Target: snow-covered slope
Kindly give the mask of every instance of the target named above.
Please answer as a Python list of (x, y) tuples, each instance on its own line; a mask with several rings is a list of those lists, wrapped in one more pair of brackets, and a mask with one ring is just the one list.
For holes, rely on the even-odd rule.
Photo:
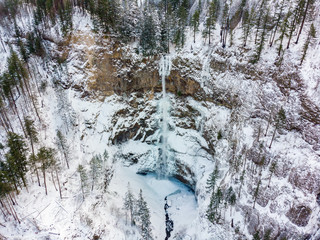
[[(165, 223), (164, 198), (168, 196), (170, 217), (174, 222), (173, 239), (249, 239), (258, 232), (261, 238), (269, 232), (271, 239), (319, 239), (320, 209), (318, 200), (320, 191), (319, 84), (319, 43), (311, 45), (303, 66), (298, 66), (303, 40), (286, 51), (283, 64), (280, 68), (273, 64), (277, 56), (277, 47), (265, 47), (260, 61), (253, 66), (249, 61), (254, 51), (253, 38), (246, 48), (242, 47), (240, 23), (234, 30), (233, 45), (222, 50), (219, 37), (215, 38), (210, 46), (202, 38), (201, 33), (196, 34), (196, 43), (193, 42), (193, 32), (189, 30), (184, 48), (170, 53), (173, 68), (166, 80), (169, 104), (167, 121), (168, 179), (158, 179), (156, 175), (162, 139), (161, 82), (158, 69), (160, 57), (143, 57), (135, 52), (137, 42), (125, 45), (111, 38), (104, 38), (102, 34), (93, 32), (93, 24), (88, 14), (76, 9), (73, 15), (73, 31), (70, 38), (64, 39), (57, 25), (45, 29), (45, 47), (52, 58), (30, 57), (29, 66), (33, 77), (30, 81), (40, 112), (41, 122), (35, 117), (40, 140), (36, 150), (43, 146), (56, 147), (56, 131), (60, 130), (65, 136), (70, 150), (68, 170), (61, 150), (57, 154), (60, 164), (60, 180), (62, 187), (62, 199), (60, 199), (54, 174), (48, 174), (48, 195), (44, 194), (43, 183), (40, 188), (34, 175), (28, 176), (29, 190), (24, 188), (15, 196), (17, 204), (14, 208), (21, 222), (14, 221), (12, 216), (0, 216), (0, 237), (11, 239), (95, 239), (141, 239), (141, 232), (137, 226), (130, 226), (123, 204), (128, 182), (136, 198), (141, 189), (150, 210), (152, 235), (156, 239), (166, 238)], [(219, 207), (220, 218), (214, 224), (207, 219), (207, 212), (213, 193), (207, 186), (207, 181), (216, 166), (219, 170), (215, 190), (219, 187), (224, 194), (232, 187), (237, 199), (233, 205), (223, 201)], [(83, 197), (77, 166), (81, 163), (89, 173), (91, 157), (106, 152), (109, 156), (104, 158), (103, 169), (95, 188), (88, 187)], [(6, 60), (10, 54), (9, 43), (14, 43), (14, 34), (8, 30), (13, 23), (4, 22), (0, 27), (2, 41), (0, 68), (2, 72), (6, 70)], [(31, 8), (25, 5), (16, 24), (25, 32), (32, 30)], [(17, 102), (19, 111), (23, 116), (35, 114), (31, 107), (26, 107), (20, 98)], [(277, 114), (282, 107), (285, 111), (286, 123), (280, 128), (276, 128)], [(12, 110), (7, 111), (16, 131), (22, 134), (22, 129)], [(6, 133), (1, 127), (0, 141), (5, 143)], [(319, 33), (320, 18), (317, 14), (314, 23)], [(304, 30), (301, 39), (306, 39), (308, 30)], [(320, 8), (320, 4), (315, 2), (316, 13)], [(219, 36), (219, 25), (215, 31), (215, 36)], [(60, 65), (56, 59), (64, 59)], [(275, 169), (271, 169), (272, 163), (276, 163)]]

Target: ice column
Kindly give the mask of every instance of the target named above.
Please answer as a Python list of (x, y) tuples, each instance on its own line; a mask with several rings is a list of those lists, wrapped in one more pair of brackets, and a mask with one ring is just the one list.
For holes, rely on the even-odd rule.
[(169, 101), (166, 96), (166, 92), (165, 79), (170, 74), (171, 66), (171, 60), (169, 56), (162, 56), (160, 61), (159, 68), (159, 75), (161, 76), (162, 84), (162, 98), (160, 102), (161, 103), (160, 107), (162, 116), (162, 121), (161, 136), (162, 140), (161, 145), (161, 153), (159, 158), (158, 159), (158, 176), (159, 178), (163, 178), (167, 177), (167, 167), (168, 149), (167, 145), (168, 123), (168, 117), (169, 113), (168, 113), (170, 105)]

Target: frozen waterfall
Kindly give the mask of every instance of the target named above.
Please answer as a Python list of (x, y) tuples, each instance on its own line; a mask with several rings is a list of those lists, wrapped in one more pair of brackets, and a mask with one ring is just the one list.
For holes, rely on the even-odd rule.
[(166, 85), (165, 87), (166, 82), (165, 81), (166, 77), (170, 75), (171, 65), (171, 60), (169, 56), (162, 56), (160, 61), (159, 68), (159, 75), (161, 76), (162, 84), (162, 98), (160, 102), (160, 109), (162, 116), (161, 137), (161, 150), (160, 155), (158, 159), (157, 165), (158, 175), (159, 178), (166, 178), (167, 176), (168, 168), (167, 170), (168, 152), (167, 140), (168, 128), (168, 119), (170, 103), (166, 96)]

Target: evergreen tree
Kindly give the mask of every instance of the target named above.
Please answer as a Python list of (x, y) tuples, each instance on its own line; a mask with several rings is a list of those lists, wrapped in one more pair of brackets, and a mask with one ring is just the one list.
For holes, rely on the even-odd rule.
[(257, 42), (260, 30), (260, 28), (262, 21), (265, 18), (263, 17), (265, 14), (265, 7), (268, 0), (261, 0), (261, 2), (258, 12), (256, 22), (256, 28), (255, 43), (256, 44)]
[(86, 171), (84, 167), (80, 164), (79, 166), (78, 164), (77, 172), (79, 173), (80, 177), (81, 190), (83, 198), (83, 200), (85, 199), (85, 195), (87, 186), (87, 181), (88, 179)]
[(264, 46), (266, 33), (267, 31), (267, 25), (269, 14), (269, 9), (264, 17), (264, 20), (263, 27), (259, 41), (259, 44), (256, 50), (255, 56), (254, 57), (252, 61), (252, 63), (257, 63), (260, 59), (262, 51)]
[(155, 28), (155, 24), (151, 15), (151, 14), (146, 13), (144, 19), (144, 21), (141, 34), (140, 37), (140, 44), (142, 51), (143, 54), (146, 55), (151, 55), (155, 53), (157, 46), (156, 35)]
[[(300, 35), (304, 26), (305, 20), (309, 10), (312, 5), (313, 7), (313, 4), (314, 0), (306, 0), (306, 2), (305, 9), (303, 13), (302, 20), (302, 21), (299, 32), (298, 33), (297, 39), (295, 43), (297, 44), (299, 40)], [(304, 2), (305, 0), (301, 0)]]
[(261, 240), (260, 236), (259, 233), (260, 235), (259, 231), (258, 232), (257, 230), (253, 236), (253, 240)]
[(146, 240), (151, 240), (152, 238), (152, 232), (150, 218), (150, 211), (145, 200), (144, 199), (142, 194), (142, 190), (140, 188), (139, 198), (138, 196), (137, 205), (137, 218), (139, 222), (139, 227), (141, 231), (142, 238)]
[(133, 194), (132, 193), (130, 188), (130, 184), (128, 182), (127, 191), (125, 195), (124, 203), (124, 207), (127, 212), (129, 212), (130, 218), (130, 220), (131, 226), (135, 225), (135, 214), (134, 216), (135, 210), (135, 203), (136, 201)]
[(207, 213), (207, 217), (210, 222), (214, 223), (219, 221), (221, 216), (219, 212), (218, 214), (218, 210), (223, 196), (223, 194), (221, 190), (219, 186), (216, 192), (212, 192), (211, 198), (210, 199), (210, 203), (208, 207)]
[(225, 2), (225, 3), (222, 16), (222, 20), (221, 33), (220, 31), (222, 46), (224, 48), (226, 47), (227, 35), (228, 32), (230, 28), (229, 10), (229, 6), (227, 2)]
[(58, 148), (62, 153), (66, 162), (68, 169), (69, 167), (69, 152), (70, 154), (69, 147), (67, 141), (65, 137), (60, 130), (57, 130), (56, 137), (57, 135), (56, 141), (56, 145), (57, 143)]
[(37, 155), (38, 162), (41, 164), (41, 169), (43, 174), (45, 189), (46, 196), (47, 195), (47, 191), (46, 176), (46, 172), (50, 167), (54, 166), (55, 162), (55, 153), (54, 149), (45, 147), (41, 147), (38, 152)]
[(93, 192), (94, 186), (98, 178), (101, 174), (102, 170), (102, 159), (101, 155), (97, 155), (93, 156), (89, 164), (90, 166), (90, 173), (92, 184), (91, 192), (92, 190)]
[(270, 168), (269, 169), (270, 174), (268, 184), (268, 188), (270, 185), (271, 179), (273, 174), (275, 171), (277, 167), (277, 164), (274, 160), (271, 164)]
[(244, 12), (242, 20), (242, 24), (243, 38), (243, 46), (246, 47), (248, 38), (251, 32), (253, 26), (253, 22), (255, 15), (254, 7), (252, 7), (250, 11), (246, 10)]
[(34, 125), (34, 120), (32, 120), (28, 115), (24, 120), (26, 132), (27, 136), (30, 141), (32, 152), (32, 154), (35, 154), (34, 149), (34, 143), (38, 143), (38, 133)]
[(28, 162), (30, 166), (30, 169), (35, 172), (37, 177), (38, 185), (41, 186), (40, 181), (40, 179), (38, 169), (38, 159), (36, 155), (32, 153), (29, 157), (29, 162)]
[(260, 185), (261, 185), (261, 181), (260, 178), (257, 184), (256, 189), (255, 189), (253, 197), (254, 197), (254, 201), (253, 208), (255, 208), (255, 204), (257, 199), (259, 195)]
[(274, 30), (271, 34), (270, 43), (269, 41), (269, 46), (272, 47), (275, 37), (276, 34), (279, 26), (282, 15), (283, 9), (284, 9), (284, 5), (285, 1), (282, 1), (279, 11), (277, 7), (278, 12), (276, 14), (276, 19), (277, 17), (275, 24)]
[(28, 164), (26, 155), (27, 151), (26, 143), (24, 142), (23, 137), (15, 133), (11, 132), (9, 132), (7, 136), (7, 145), (9, 149), (8, 153), (6, 154), (6, 158), (9, 170), (10, 170), (11, 174), (10, 180), (11, 179), (14, 185), (19, 184), (19, 180), (22, 180), (24, 186), (27, 188), (26, 178), (25, 177), (27, 170), (27, 164)]
[(189, 2), (188, 0), (182, 0), (181, 2), (177, 1), (174, 1), (170, 4), (172, 4), (173, 11), (175, 12), (175, 16), (173, 17), (173, 21), (175, 21), (175, 23), (173, 23), (173, 43), (175, 44), (177, 48), (181, 48), (184, 46), (185, 42), (185, 29), (188, 16)]
[(66, 2), (61, 4), (64, 5), (59, 9), (59, 13), (61, 30), (64, 36), (65, 36), (71, 31), (73, 26), (72, 19), (73, 9), (72, 5), (70, 1), (66, 1)]
[(200, 29), (198, 29), (199, 27), (199, 23), (200, 11), (198, 8), (194, 13), (191, 20), (191, 25), (193, 30), (194, 44), (195, 42), (195, 35), (198, 30)]
[(218, 166), (216, 163), (215, 168), (211, 174), (210, 174), (208, 179), (207, 180), (207, 188), (213, 191), (214, 191), (215, 186), (217, 179), (219, 176), (219, 171)]
[(271, 148), (271, 146), (275, 137), (276, 133), (279, 128), (283, 128), (286, 122), (286, 118), (285, 111), (283, 108), (284, 107), (281, 107), (277, 114), (275, 118), (275, 127), (273, 135), (270, 143), (269, 148)]
[(315, 28), (313, 24), (311, 24), (309, 32), (306, 40), (303, 47), (303, 51), (302, 56), (300, 62), (300, 64), (301, 66), (307, 54), (307, 52), (310, 42), (311, 44), (312, 38), (313, 40), (316, 36), (316, 32)]
[(208, 35), (209, 39), (209, 46), (211, 42), (211, 33), (215, 28), (216, 23), (218, 15), (219, 3), (219, 1), (217, 0), (213, 0), (209, 5), (208, 16), (205, 22), (206, 29), (205, 30), (205, 34), (203, 35)]
[(287, 36), (288, 22), (288, 20), (291, 15), (291, 14), (292, 13), (288, 12), (282, 23), (280, 31), (280, 35), (278, 40), (279, 42), (279, 46), (277, 50), (278, 50), (278, 55), (280, 58), (280, 56), (283, 51), (283, 41), (285, 36)]

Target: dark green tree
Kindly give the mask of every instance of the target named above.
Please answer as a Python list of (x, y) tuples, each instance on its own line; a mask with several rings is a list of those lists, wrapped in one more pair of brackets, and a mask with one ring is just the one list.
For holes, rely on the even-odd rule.
[(253, 58), (252, 63), (257, 63), (260, 59), (262, 51), (264, 46), (267, 30), (267, 25), (269, 17), (269, 10), (267, 10), (267, 12), (265, 16), (264, 17), (263, 26), (259, 41), (258, 48), (257, 46), (256, 52)]
[(44, 180), (45, 190), (46, 196), (47, 194), (47, 189), (46, 176), (46, 172), (50, 167), (54, 166), (56, 161), (55, 158), (55, 150), (51, 148), (43, 147), (42, 146), (39, 150), (39, 151), (37, 154), (37, 161), (40, 163), (41, 167), (40, 167), (42, 171)]
[(255, 11), (253, 6), (250, 10), (250, 11), (246, 9), (243, 14), (242, 23), (243, 41), (243, 46), (246, 47), (248, 38), (251, 32), (252, 32), (253, 22), (253, 21), (255, 17)]
[(144, 19), (142, 30), (140, 37), (140, 46), (142, 50), (142, 53), (147, 56), (150, 55), (154, 54), (156, 51), (157, 46), (157, 42), (155, 28), (155, 24), (154, 22), (151, 14), (146, 13)]
[(277, 130), (284, 127), (286, 123), (286, 116), (285, 111), (282, 106), (276, 115), (275, 118), (275, 127), (273, 135), (270, 143), (269, 148), (271, 148), (272, 144), (276, 134)]
[(307, 54), (307, 53), (309, 46), (313, 39), (315, 39), (316, 35), (316, 31), (314, 26), (315, 25), (311, 24), (309, 32), (306, 40), (304, 44), (303, 49), (302, 56), (300, 61), (300, 65), (302, 65), (303, 62)]
[(195, 35), (196, 33), (199, 29), (199, 23), (200, 11), (198, 8), (194, 13), (191, 19), (191, 25), (193, 30), (193, 34), (194, 42), (195, 44)]
[(139, 223), (139, 227), (141, 231), (142, 239), (147, 240), (151, 240), (152, 238), (152, 232), (150, 218), (150, 211), (145, 200), (144, 199), (142, 194), (142, 190), (140, 188), (139, 198), (138, 196), (137, 205), (137, 218)]
[(77, 172), (79, 173), (80, 177), (80, 181), (81, 189), (83, 198), (83, 202), (85, 199), (85, 195), (87, 188), (88, 184), (87, 182), (88, 178), (87, 173), (84, 167), (80, 164), (79, 166), (78, 164)]
[(68, 169), (69, 167), (69, 156), (70, 152), (69, 150), (69, 146), (65, 137), (60, 130), (57, 130), (57, 135), (56, 133), (57, 138), (56, 139), (56, 143), (59, 149), (63, 155), (66, 162)]
[(89, 172), (91, 179), (92, 184), (91, 191), (93, 191), (95, 185), (97, 180), (101, 174), (102, 172), (102, 159), (101, 155), (97, 155), (93, 156), (89, 164), (90, 166), (90, 172)]
[(124, 207), (127, 212), (129, 212), (130, 218), (130, 220), (131, 226), (135, 225), (135, 203), (136, 201), (133, 194), (132, 193), (130, 186), (130, 185), (128, 182), (127, 191), (125, 195), (124, 202)]
[(27, 150), (26, 144), (22, 136), (12, 132), (9, 132), (7, 136), (7, 145), (9, 149), (8, 153), (6, 154), (6, 158), (8, 166), (8, 168), (11, 172), (11, 177), (10, 177), (14, 185), (19, 184), (20, 179), (22, 181), (24, 186), (27, 188), (26, 178), (27, 166), (28, 163), (26, 154), (28, 149)]
[(207, 186), (206, 186), (210, 191), (214, 191), (215, 186), (217, 179), (219, 176), (219, 171), (218, 166), (216, 163), (215, 168), (211, 174), (210, 174), (208, 179), (207, 180)]
[(207, 18), (205, 22), (205, 25), (206, 27), (204, 35), (209, 37), (209, 46), (211, 43), (211, 33), (215, 28), (216, 23), (218, 15), (219, 5), (219, 1), (217, 0), (213, 0), (213, 1), (209, 3), (208, 17)]
[(297, 44), (299, 40), (300, 34), (301, 36), (302, 29), (303, 29), (306, 18), (307, 15), (311, 7), (312, 5), (313, 7), (314, 0), (300, 0), (304, 2), (305, 1), (306, 1), (305, 8), (304, 12), (303, 12), (301, 25), (298, 33), (297, 39), (295, 43)]

